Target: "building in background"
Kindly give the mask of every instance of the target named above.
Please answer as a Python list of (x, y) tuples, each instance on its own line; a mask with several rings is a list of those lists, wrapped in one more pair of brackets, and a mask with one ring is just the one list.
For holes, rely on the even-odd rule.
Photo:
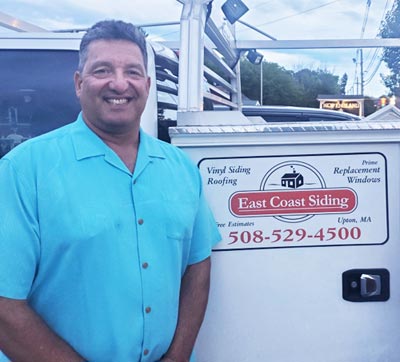
[(366, 117), (365, 120), (384, 121), (400, 121), (400, 109), (398, 108), (393, 104), (389, 104), (381, 108), (375, 112)]
[(320, 103), (320, 109), (327, 109), (332, 110), (341, 111), (353, 114), (362, 117), (364, 116), (364, 102), (365, 98), (363, 96), (351, 95), (318, 95), (317, 99)]

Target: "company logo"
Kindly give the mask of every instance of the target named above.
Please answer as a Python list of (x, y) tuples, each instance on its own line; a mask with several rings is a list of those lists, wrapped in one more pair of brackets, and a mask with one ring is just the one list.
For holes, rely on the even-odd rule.
[(357, 194), (351, 188), (327, 188), (324, 179), (317, 169), (306, 163), (299, 161), (287, 161), (277, 165), (267, 172), (260, 184), (260, 190), (245, 191), (241, 191), (233, 193), (230, 198), (229, 203), (230, 212), (237, 217), (262, 216), (273, 216), (283, 221), (290, 222), (297, 222), (306, 220), (318, 214), (349, 213), (353, 211), (357, 206)]
[(325, 190), (309, 190), (287, 191), (269, 191), (247, 192), (238, 192), (232, 195), (230, 201), (231, 212), (236, 216), (252, 216), (256, 215), (260, 216), (293, 214), (297, 215), (310, 214), (339, 213), (348, 213), (355, 209), (357, 200), (355, 192), (350, 189), (329, 189)]

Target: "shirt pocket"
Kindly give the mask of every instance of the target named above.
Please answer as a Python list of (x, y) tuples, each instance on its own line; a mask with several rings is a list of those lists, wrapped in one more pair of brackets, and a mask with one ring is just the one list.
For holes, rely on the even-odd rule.
[(164, 207), (166, 218), (166, 234), (168, 238), (174, 240), (182, 242), (186, 240), (190, 240), (192, 236), (194, 224), (195, 219), (197, 211), (197, 203), (195, 200), (185, 199), (170, 199), (166, 198), (164, 201)]

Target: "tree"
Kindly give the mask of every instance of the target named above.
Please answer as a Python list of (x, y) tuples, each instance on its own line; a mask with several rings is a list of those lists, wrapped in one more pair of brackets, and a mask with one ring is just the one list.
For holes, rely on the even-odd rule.
[(298, 105), (301, 94), (301, 89), (295, 81), (293, 76), (293, 72), (287, 70), (276, 63), (264, 62), (263, 65), (263, 104), (278, 105)]
[[(299, 92), (293, 79), (293, 73), (275, 63), (262, 62), (263, 72), (263, 78), (262, 82), (263, 86), (263, 100), (262, 104), (287, 105), (293, 103), (293, 96)], [(255, 65), (251, 63), (246, 59), (241, 60), (241, 76), (242, 92), (249, 98), (255, 100), (260, 100), (261, 78), (261, 65)]]
[(377, 110), (377, 103), (376, 98), (366, 96), (364, 100), (364, 116), (368, 117), (367, 116), (373, 113)]
[[(305, 69), (295, 72), (287, 70), (276, 63), (263, 62), (263, 104), (267, 105), (286, 105), (316, 107), (319, 106), (317, 99), (319, 94), (338, 94), (339, 90), (338, 77), (325, 70), (320, 69), (316, 70)], [(250, 63), (246, 58), (241, 61), (241, 77), (242, 91), (244, 95), (253, 100), (260, 100), (260, 93), (261, 81), (260, 76), (261, 66)]]
[(345, 95), (346, 93), (346, 88), (348, 80), (348, 77), (347, 73), (344, 73), (340, 81), (340, 93), (341, 95)]
[(318, 104), (317, 98), (319, 94), (338, 94), (339, 90), (338, 81), (338, 77), (325, 70), (318, 69), (318, 70), (302, 69), (294, 74), (294, 78), (302, 90), (301, 104), (299, 105), (310, 107), (318, 107), (319, 103)]
[[(387, 65), (390, 71), (390, 74), (386, 76), (381, 76), (385, 84), (396, 97), (400, 96), (400, 48), (384, 48), (383, 52), (382, 59)], [(379, 35), (383, 38), (400, 38), (400, 0), (395, 0), (391, 11), (387, 13), (384, 21), (381, 26)]]
[(245, 59), (240, 62), (240, 71), (241, 81), (242, 93), (252, 100), (260, 100), (260, 66), (252, 64), (247, 60)]

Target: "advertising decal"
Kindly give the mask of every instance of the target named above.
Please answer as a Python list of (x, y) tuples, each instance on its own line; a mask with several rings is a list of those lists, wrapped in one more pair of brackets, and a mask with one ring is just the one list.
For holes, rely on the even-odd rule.
[(200, 160), (199, 166), (203, 181), (204, 189), (214, 214), (223, 239), (213, 250), (234, 250), (268, 248), (384, 244), (388, 238), (388, 214), (386, 157), (380, 153), (344, 153), (313, 155), (233, 157), (207, 158)]

